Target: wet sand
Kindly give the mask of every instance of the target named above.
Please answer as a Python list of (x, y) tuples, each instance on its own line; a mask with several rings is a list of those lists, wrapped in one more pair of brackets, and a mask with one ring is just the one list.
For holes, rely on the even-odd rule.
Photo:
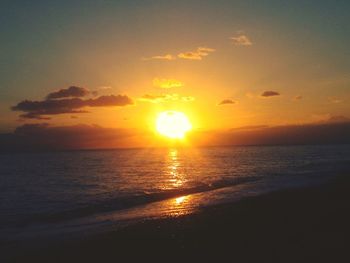
[(107, 233), (94, 235), (86, 235), (86, 238), (53, 242), (35, 249), (17, 248), (13, 251), (7, 250), (6, 254), (11, 255), (2, 262), (183, 262), (350, 262), (350, 176), (340, 176), (323, 186), (280, 191), (242, 200), (236, 203), (206, 208), (197, 213), (176, 218), (153, 220), (143, 222), (120, 229), (114, 229)]

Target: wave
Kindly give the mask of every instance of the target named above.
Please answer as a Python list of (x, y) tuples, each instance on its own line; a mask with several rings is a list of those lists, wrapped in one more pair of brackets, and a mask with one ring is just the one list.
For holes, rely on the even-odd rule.
[(138, 206), (160, 201), (185, 195), (193, 194), (215, 190), (222, 188), (235, 186), (241, 184), (258, 181), (262, 177), (253, 176), (249, 177), (238, 177), (233, 180), (232, 179), (228, 180), (223, 179), (209, 184), (200, 184), (191, 188), (170, 190), (154, 193), (145, 193), (129, 196), (114, 198), (91, 204), (68, 210), (50, 213), (43, 213), (33, 214), (29, 216), (18, 219), (5, 222), (0, 219), (0, 224), (14, 227), (26, 227), (30, 225), (46, 223), (56, 223), (62, 221), (74, 219), (93, 215), (101, 213), (122, 210)]

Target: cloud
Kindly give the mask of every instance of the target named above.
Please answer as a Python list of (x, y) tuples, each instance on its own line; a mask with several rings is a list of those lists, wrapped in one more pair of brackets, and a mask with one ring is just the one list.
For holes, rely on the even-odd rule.
[(158, 103), (168, 101), (175, 101), (190, 102), (195, 100), (195, 98), (191, 96), (182, 96), (178, 94), (174, 93), (175, 94), (169, 94), (155, 95), (147, 94), (143, 95), (140, 99), (141, 101), (145, 101), (154, 103)]
[[(88, 111), (81, 109), (87, 107), (98, 107), (117, 106), (121, 106), (132, 105), (133, 103), (132, 99), (125, 95), (111, 95), (107, 96), (102, 96), (92, 99), (73, 98), (55, 99), (49, 99), (38, 101), (25, 100), (10, 108), (14, 111), (19, 111), (25, 113), (19, 116), (23, 118), (34, 119), (51, 119), (47, 116), (53, 115), (69, 113), (85, 113)], [(63, 93), (67, 94), (65, 90)], [(59, 96), (58, 94), (53, 96)]]
[(126, 129), (106, 128), (96, 125), (84, 125), (62, 126), (51, 126), (45, 122), (40, 124), (27, 124), (17, 127), (13, 133), (5, 134), (0, 134), (0, 151), (4, 152), (15, 151), (29, 151), (52, 150), (84, 149), (95, 148), (111, 148), (124, 147), (128, 146), (126, 140), (130, 143), (135, 139), (142, 135), (140, 132), (132, 129)]
[(175, 60), (176, 58), (176, 57), (170, 54), (165, 54), (167, 55), (159, 55), (153, 56), (149, 58), (144, 58), (141, 60)]
[(275, 126), (270, 127), (266, 126), (248, 127), (243, 127), (234, 129), (224, 132), (220, 131), (202, 132), (194, 132), (188, 135), (188, 140), (194, 145), (213, 145), (289, 145), (320, 144), (346, 144), (350, 143), (350, 121), (344, 121), (340, 122), (324, 123), (297, 125)]
[(153, 81), (153, 85), (156, 87), (162, 88), (166, 89), (179, 87), (183, 87), (185, 85), (182, 82), (175, 79), (164, 79), (154, 78)]
[[(132, 129), (126, 129), (106, 128), (96, 125), (51, 126), (45, 122), (40, 124), (27, 124), (20, 126), (13, 132), (5, 134), (0, 134), (0, 152), (12, 152), (35, 151), (83, 149), (130, 147), (152, 146), (152, 142), (153, 135)], [(195, 131), (187, 135), (192, 145), (272, 145), (318, 144), (350, 144), (350, 119), (343, 116), (336, 116), (333, 120), (325, 123), (298, 125), (274, 126), (270, 127), (265, 125), (239, 127), (225, 132), (219, 131)]]
[(59, 90), (48, 94), (46, 98), (49, 99), (57, 99), (71, 97), (83, 97), (89, 94), (89, 90), (85, 88), (81, 87), (73, 86), (68, 87), (70, 88), (65, 89), (61, 89)]
[(251, 46), (253, 45), (252, 41), (247, 37), (249, 36), (242, 34), (237, 35), (239, 36), (232, 37), (230, 38), (232, 41), (234, 45), (239, 46)]
[(218, 102), (218, 105), (224, 105), (235, 104), (236, 102), (231, 99), (226, 99), (222, 100), (219, 104)]
[(103, 95), (105, 96), (101, 96), (95, 99), (90, 99), (83, 101), (85, 105), (85, 106), (94, 107), (116, 106), (123, 106), (132, 105), (134, 104), (132, 99), (129, 97), (125, 95)]
[(143, 95), (140, 99), (142, 101), (146, 101), (154, 103), (156, 103), (164, 101), (166, 99), (166, 95), (154, 95), (147, 94)]
[(264, 91), (261, 95), (262, 97), (266, 97), (279, 96), (280, 94), (279, 92), (273, 91)]
[(198, 60), (202, 60), (202, 58), (208, 56), (210, 53), (215, 51), (215, 49), (206, 47), (199, 47), (194, 51), (192, 51), (181, 53), (178, 54), (178, 57), (183, 59)]
[(169, 60), (167, 61), (175, 60), (178, 58), (182, 59), (197, 60), (202, 60), (202, 58), (209, 55), (210, 53), (215, 51), (215, 49), (206, 47), (198, 47), (195, 51), (182, 52), (177, 55), (178, 56), (170, 54), (153, 56), (148, 58), (143, 58), (141, 59), (145, 61), (150, 60)]
[(292, 99), (296, 101), (298, 100), (301, 100), (303, 97), (300, 95), (296, 96)]

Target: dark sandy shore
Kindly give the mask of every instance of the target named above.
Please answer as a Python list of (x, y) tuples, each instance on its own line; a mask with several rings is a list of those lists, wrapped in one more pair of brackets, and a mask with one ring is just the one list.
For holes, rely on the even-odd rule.
[(341, 176), (329, 183), (320, 187), (298, 189), (276, 192), (246, 199), (237, 203), (207, 208), (197, 214), (171, 219), (148, 221), (110, 232), (106, 234), (88, 237), (83, 240), (74, 240), (58, 242), (41, 248), (32, 250), (19, 248), (14, 251), (6, 251), (12, 256), (4, 261), (13, 262), (350, 262), (350, 176)]

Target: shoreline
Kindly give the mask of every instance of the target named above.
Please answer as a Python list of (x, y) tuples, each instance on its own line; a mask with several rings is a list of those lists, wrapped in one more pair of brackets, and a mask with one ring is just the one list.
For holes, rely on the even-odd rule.
[(234, 203), (217, 205), (200, 209), (197, 213), (172, 218), (148, 220), (119, 229), (115, 229), (108, 232), (94, 235), (88, 235), (84, 238), (52, 242), (46, 246), (38, 248), (19, 247), (15, 249), (6, 251), (7, 257), (4, 262), (92, 262), (122, 261), (126, 262), (150, 259), (154, 262), (175, 261), (187, 259), (195, 262), (199, 261), (276, 262), (329, 262), (342, 259), (348, 255), (350, 228), (350, 206), (348, 202), (350, 198), (350, 176), (339, 176), (329, 182), (320, 186), (316, 186), (297, 189), (287, 189), (246, 198)]

